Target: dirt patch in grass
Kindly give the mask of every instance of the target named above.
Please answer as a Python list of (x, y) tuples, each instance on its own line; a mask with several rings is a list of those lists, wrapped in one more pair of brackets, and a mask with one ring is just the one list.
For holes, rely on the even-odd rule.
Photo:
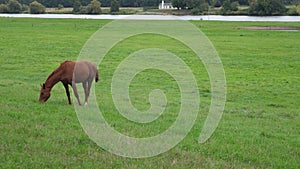
[(250, 27), (245, 27), (245, 29), (252, 30), (274, 30), (289, 31), (299, 31), (300, 29), (300, 27), (296, 27), (282, 26), (252, 26)]

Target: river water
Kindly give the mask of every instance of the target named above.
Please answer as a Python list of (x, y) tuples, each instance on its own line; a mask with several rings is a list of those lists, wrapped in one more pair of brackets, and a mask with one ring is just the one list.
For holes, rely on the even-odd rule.
[(272, 16), (266, 17), (244, 16), (230, 16), (212, 15), (190, 16), (184, 16), (162, 15), (84, 15), (62, 14), (0, 14), (0, 17), (6, 17), (27, 18), (67, 18), (88, 19), (120, 19), (141, 20), (204, 20), (225, 21), (263, 21), (268, 22), (266, 21), (279, 22), (300, 22), (300, 16)]

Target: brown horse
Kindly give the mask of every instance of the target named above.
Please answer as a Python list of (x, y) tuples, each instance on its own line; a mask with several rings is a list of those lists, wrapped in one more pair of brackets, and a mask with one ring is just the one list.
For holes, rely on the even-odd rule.
[(55, 84), (59, 82), (59, 81), (63, 83), (68, 99), (69, 104), (71, 104), (70, 94), (68, 85), (71, 85), (73, 89), (75, 96), (78, 100), (78, 104), (81, 105), (76, 86), (76, 83), (82, 83), (84, 89), (85, 95), (85, 105), (87, 105), (88, 101), (89, 94), (93, 79), (97, 82), (98, 80), (98, 71), (96, 67), (93, 63), (86, 61), (80, 61), (76, 62), (70, 61), (65, 61), (61, 63), (59, 67), (50, 74), (45, 82), (46, 83), (41, 84), (41, 87), (39, 101), (42, 102), (46, 102), (50, 96), (51, 89), (52, 89)]

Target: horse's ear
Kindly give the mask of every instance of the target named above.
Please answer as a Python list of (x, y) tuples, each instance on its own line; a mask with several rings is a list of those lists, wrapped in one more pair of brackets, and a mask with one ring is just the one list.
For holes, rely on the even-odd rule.
[(45, 89), (45, 84), (43, 82), (42, 88)]

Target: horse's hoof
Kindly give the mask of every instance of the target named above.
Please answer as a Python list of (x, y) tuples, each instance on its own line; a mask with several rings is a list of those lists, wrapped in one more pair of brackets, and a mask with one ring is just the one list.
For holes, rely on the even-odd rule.
[(87, 106), (88, 104), (89, 103), (85, 102), (84, 106)]

